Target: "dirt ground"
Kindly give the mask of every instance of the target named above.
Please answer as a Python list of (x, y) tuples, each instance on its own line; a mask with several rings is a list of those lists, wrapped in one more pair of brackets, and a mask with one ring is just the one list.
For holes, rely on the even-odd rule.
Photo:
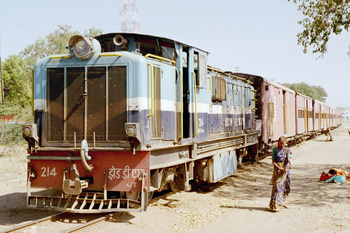
[[(158, 200), (149, 206), (147, 212), (137, 213), (115, 213), (111, 221), (100, 223), (79, 232), (189, 232), (193, 233), (214, 232), (325, 232), (350, 232), (350, 181), (343, 184), (318, 182), (322, 172), (334, 167), (350, 171), (349, 122), (345, 122), (341, 127), (332, 131), (334, 141), (328, 141), (326, 136), (322, 135), (316, 138), (292, 147), (293, 169), (291, 170), (292, 182), (291, 192), (287, 203), (288, 209), (282, 209), (277, 213), (269, 212), (268, 207), (272, 187), (268, 185), (272, 172), (271, 156), (255, 164), (243, 167), (234, 175), (216, 184), (201, 190), (174, 193)], [(4, 153), (5, 148), (0, 148), (0, 154), (7, 154), (0, 157), (0, 231), (7, 229), (15, 225), (49, 215), (54, 212), (26, 209), (25, 155), (24, 148), (10, 148)], [(51, 232), (60, 232), (60, 227), (55, 227)], [(33, 232), (41, 232), (39, 228)]]

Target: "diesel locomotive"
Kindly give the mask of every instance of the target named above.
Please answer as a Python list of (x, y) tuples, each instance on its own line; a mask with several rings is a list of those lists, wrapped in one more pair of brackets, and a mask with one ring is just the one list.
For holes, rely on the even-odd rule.
[(33, 108), (34, 122), (23, 126), (23, 137), (28, 143), (28, 184), (27, 205), (31, 208), (43, 208), (76, 213), (93, 213), (123, 211), (145, 211), (152, 194), (166, 189), (177, 190), (189, 190), (194, 183), (213, 183), (235, 173), (242, 159), (258, 155), (262, 147), (259, 142), (261, 131), (256, 128), (256, 91), (251, 80), (207, 65), (208, 52), (171, 39), (149, 35), (129, 33), (110, 33), (91, 38), (78, 35), (71, 37), (68, 42), (69, 53), (49, 56), (35, 63), (33, 75)]

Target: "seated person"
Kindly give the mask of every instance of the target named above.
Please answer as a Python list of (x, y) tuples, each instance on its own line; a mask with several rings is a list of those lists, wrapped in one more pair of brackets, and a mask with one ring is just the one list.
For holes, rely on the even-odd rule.
[(347, 180), (346, 179), (345, 175), (339, 175), (341, 176), (335, 175), (333, 176), (329, 179), (324, 182), (328, 183), (332, 182), (339, 183), (343, 183)]
[(338, 168), (333, 168), (329, 170), (328, 174), (339, 176), (343, 175), (347, 178), (345, 179), (348, 180), (350, 179), (350, 172), (348, 172)]
[(331, 182), (335, 182), (344, 183), (345, 181), (350, 179), (350, 173), (341, 169), (333, 168), (326, 172), (328, 173), (322, 172), (320, 179), (320, 181), (324, 181), (327, 183)]

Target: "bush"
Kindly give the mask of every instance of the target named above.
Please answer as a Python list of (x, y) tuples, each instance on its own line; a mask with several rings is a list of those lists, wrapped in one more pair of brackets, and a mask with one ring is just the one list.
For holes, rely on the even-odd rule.
[(0, 121), (0, 144), (4, 146), (19, 144), (21, 144), (25, 142), (25, 141), (22, 137), (22, 125), (23, 123), (16, 122), (12, 122), (8, 123), (9, 122), (4, 122)]
[[(32, 122), (31, 109), (30, 107), (24, 108), (19, 108), (13, 107), (11, 108), (7, 108), (3, 109), (0, 113), (0, 145), (4, 146), (17, 145), (23, 145), (26, 143), (22, 136), (22, 125), (26, 123)], [(5, 119), (6, 116), (6, 121)]]

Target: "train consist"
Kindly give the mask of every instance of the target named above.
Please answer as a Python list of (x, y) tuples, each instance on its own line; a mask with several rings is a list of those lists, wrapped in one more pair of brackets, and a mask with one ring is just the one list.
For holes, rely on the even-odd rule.
[(339, 126), (342, 121), (342, 115), (341, 111), (330, 107), (319, 101), (313, 99), (300, 93), (296, 92), (277, 83), (271, 82), (260, 76), (248, 74), (236, 73), (234, 75), (253, 82), (253, 86), (257, 92), (256, 113), (256, 121), (259, 132), (259, 150), (264, 151), (269, 150), (278, 139), (280, 135), (286, 136), (289, 143), (291, 144), (300, 142), (308, 138), (315, 136), (320, 133), (324, 133)]
[(28, 141), (28, 208), (44, 208), (75, 213), (89, 213), (123, 211), (144, 211), (153, 192), (169, 189), (174, 190), (190, 190), (193, 183), (214, 183), (236, 172), (238, 164), (244, 159), (255, 158), (271, 148), (280, 135), (286, 135), (290, 141), (297, 141), (341, 124), (340, 112), (308, 97), (258, 76), (223, 71), (207, 65), (208, 52), (170, 39), (148, 35), (128, 33), (111, 33), (92, 38), (76, 35), (69, 39), (69, 54), (49, 56), (37, 62), (34, 68), (33, 89), (34, 124), (23, 125), (23, 137)]

